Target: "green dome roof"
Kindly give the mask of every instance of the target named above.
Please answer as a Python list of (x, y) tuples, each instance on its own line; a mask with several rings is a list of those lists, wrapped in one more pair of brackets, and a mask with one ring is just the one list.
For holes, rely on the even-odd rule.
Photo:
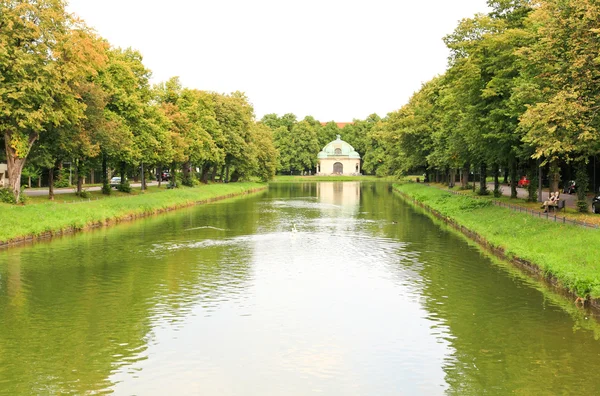
[(331, 142), (323, 148), (323, 149), (318, 155), (318, 159), (325, 159), (331, 157), (347, 157), (353, 159), (360, 159), (360, 155), (354, 149), (351, 145), (341, 139), (340, 135), (337, 135), (337, 139)]

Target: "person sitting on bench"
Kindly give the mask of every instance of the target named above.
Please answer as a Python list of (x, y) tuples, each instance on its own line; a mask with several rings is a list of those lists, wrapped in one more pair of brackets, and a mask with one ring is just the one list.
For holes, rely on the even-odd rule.
[(558, 206), (559, 194), (558, 192), (554, 193), (555, 192), (551, 192), (549, 200), (543, 202), (542, 208), (544, 208), (544, 213), (548, 212), (549, 207)]

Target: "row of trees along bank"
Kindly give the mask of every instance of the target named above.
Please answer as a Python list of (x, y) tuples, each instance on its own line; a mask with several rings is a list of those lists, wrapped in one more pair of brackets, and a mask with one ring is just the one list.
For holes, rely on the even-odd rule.
[(535, 200), (538, 172), (542, 166), (548, 176), (551, 189), (556, 191), (561, 178), (565, 181), (576, 176), (581, 211), (587, 211), (585, 193), (589, 185), (589, 165), (600, 150), (600, 3), (586, 0), (488, 0), (492, 12), (461, 21), (453, 33), (444, 39), (451, 52), (447, 71), (423, 85), (401, 109), (390, 114), (370, 128), (365, 160), (373, 158), (371, 170), (379, 175), (400, 174), (417, 171), (453, 185), (456, 179), (466, 189), (470, 170), (481, 174), (480, 194), (488, 194), (485, 180), (488, 175), (495, 177), (495, 193), (499, 194), (500, 169), (506, 170), (512, 184), (512, 196), (516, 198), (516, 183), (519, 177), (526, 173), (531, 181), (530, 197)]
[(293, 114), (264, 116), (260, 123), (255, 122), (253, 108), (242, 93), (226, 95), (183, 88), (176, 78), (153, 87), (149, 84), (150, 73), (137, 51), (112, 48), (80, 21), (66, 14), (62, 0), (0, 0), (0, 139), (4, 140), (12, 197), (19, 199), (21, 174), (26, 161), (38, 169), (49, 169), (49, 177), (66, 160), (74, 159), (79, 176), (101, 167), (105, 192), (109, 192), (107, 176), (109, 167), (123, 173), (141, 165), (181, 169), (183, 183), (192, 184), (197, 180), (189, 170), (200, 168), (199, 178), (206, 181), (220, 173), (226, 179), (255, 176), (268, 180), (276, 170), (284, 174), (315, 170), (317, 152), (339, 133), (361, 154), (364, 172), (383, 176), (419, 172), (466, 188), (470, 171), (480, 174), (479, 192), (487, 195), (486, 176), (495, 176), (495, 194), (499, 194), (499, 176), (510, 177), (514, 198), (518, 177), (526, 173), (531, 181), (530, 197), (534, 200), (540, 166), (549, 176), (551, 189), (556, 190), (561, 179), (568, 180), (576, 176), (581, 210), (588, 210), (584, 195), (589, 185), (589, 162), (600, 150), (600, 87), (600, 5), (586, 0), (488, 0), (491, 11), (460, 22), (455, 31), (444, 39), (451, 52), (447, 72), (424, 84), (405, 106), (381, 119), (376, 114), (340, 128), (334, 122), (323, 125), (311, 116), (298, 121)]
[[(26, 165), (35, 172), (47, 171), (51, 199), (54, 175), (64, 162), (73, 160), (78, 181), (77, 188), (81, 194), (83, 176), (93, 169), (102, 169), (103, 192), (110, 194), (108, 177), (109, 169), (116, 169), (122, 176), (122, 190), (129, 190), (125, 175), (127, 170), (141, 166), (161, 168), (180, 169), (183, 184), (192, 185), (200, 178), (205, 181), (220, 174), (230, 180), (253, 176), (266, 180), (274, 176), (277, 158), (270, 129), (254, 120), (254, 109), (243, 93), (236, 92), (227, 95), (184, 88), (176, 77), (153, 87), (148, 83), (152, 73), (143, 65), (141, 54), (135, 50), (112, 47), (81, 21), (65, 11), (65, 2), (61, 0), (0, 0), (0, 143), (6, 149), (0, 161), (7, 161), (9, 186), (2, 195), (17, 203), (20, 199), (22, 171)], [(200, 168), (198, 178), (190, 170)]]

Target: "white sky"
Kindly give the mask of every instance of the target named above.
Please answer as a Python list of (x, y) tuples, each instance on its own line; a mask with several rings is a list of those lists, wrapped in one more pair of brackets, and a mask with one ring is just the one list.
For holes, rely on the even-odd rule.
[(310, 114), (321, 121), (350, 121), (355, 118), (363, 119), (373, 112), (382, 116), (401, 107), (422, 84), (446, 69), (448, 51), (442, 41), (443, 36), (453, 31), (459, 20), (487, 10), (486, 0), (372, 0), (368, 1), (336, 0), (198, 0), (70, 0), (70, 10), (81, 17), (113, 45), (137, 49), (143, 54), (145, 66), (153, 71), (153, 83), (178, 75), (185, 87), (228, 93), (237, 90), (245, 92), (254, 106), (258, 119), (268, 113), (295, 113), (299, 119)]

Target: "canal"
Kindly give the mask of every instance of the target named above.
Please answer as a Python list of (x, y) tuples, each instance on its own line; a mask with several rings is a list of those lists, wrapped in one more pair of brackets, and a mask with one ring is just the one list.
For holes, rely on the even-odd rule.
[(599, 324), (571, 304), (504, 263), (489, 257), (460, 236), (415, 209), (391, 191), (389, 183), (334, 183), (272, 184), (267, 192), (244, 198), (200, 206), (109, 228), (0, 251), (0, 395), (115, 393), (119, 395), (201, 394), (206, 395), (301, 395), (320, 393), (328, 395), (543, 394), (600, 394), (600, 381), (594, 380), (600, 363)]

